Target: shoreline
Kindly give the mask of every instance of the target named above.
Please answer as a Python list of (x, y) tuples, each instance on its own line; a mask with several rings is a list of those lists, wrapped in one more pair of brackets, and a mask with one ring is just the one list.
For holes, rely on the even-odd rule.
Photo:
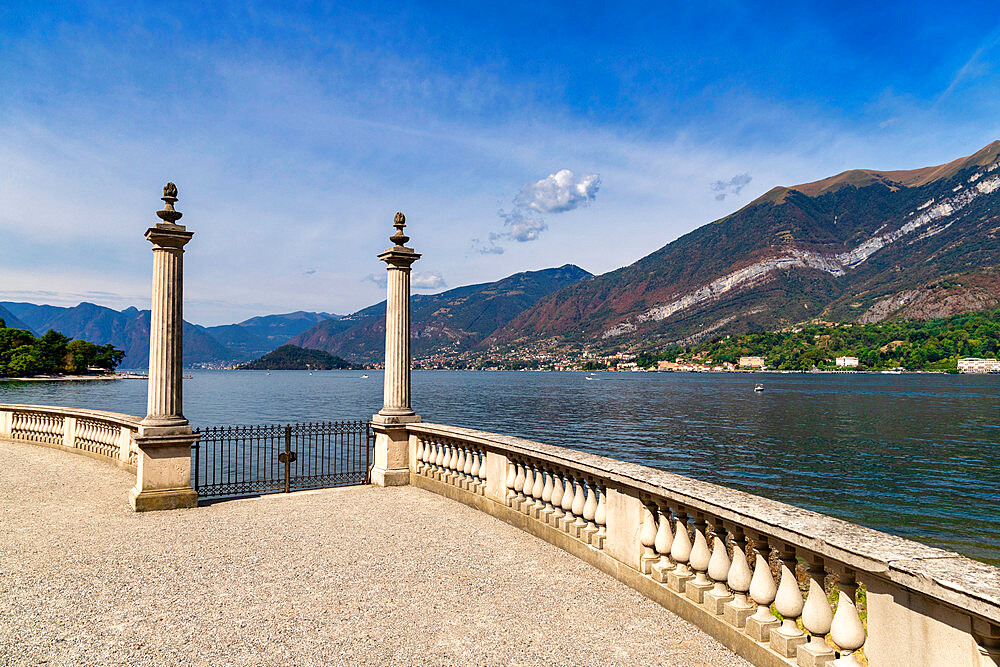
[(47, 382), (76, 381), (105, 381), (127, 379), (123, 376), (117, 375), (100, 375), (98, 376), (76, 375), (70, 376), (22, 377), (0, 377), (0, 382)]

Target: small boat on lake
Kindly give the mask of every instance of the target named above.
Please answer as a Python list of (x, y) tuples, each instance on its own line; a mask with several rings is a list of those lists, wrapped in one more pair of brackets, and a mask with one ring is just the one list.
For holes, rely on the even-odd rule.
[(754, 391), (757, 392), (764, 392), (764, 385), (759, 383), (754, 386)]
[(361, 379), (366, 379), (370, 377), (366, 374), (363, 374), (361, 377)]

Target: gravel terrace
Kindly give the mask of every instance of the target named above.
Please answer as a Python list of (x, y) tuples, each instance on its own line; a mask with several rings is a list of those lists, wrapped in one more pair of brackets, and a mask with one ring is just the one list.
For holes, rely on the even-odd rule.
[(188, 510), (135, 514), (127, 506), (127, 493), (135, 477), (103, 462), (35, 445), (0, 440), (0, 665), (115, 665), (535, 664), (624, 665), (749, 665), (706, 634), (632, 590), (551, 545), (463, 505), (415, 488), (349, 487), (233, 501)]

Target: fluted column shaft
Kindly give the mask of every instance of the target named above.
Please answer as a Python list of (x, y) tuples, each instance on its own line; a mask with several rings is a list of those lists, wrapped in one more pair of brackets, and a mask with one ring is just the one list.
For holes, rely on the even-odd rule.
[(384, 387), (384, 404), (380, 414), (403, 415), (413, 415), (410, 404), (410, 316), (409, 307), (410, 285), (410, 266), (390, 263), (388, 268)]
[(158, 225), (146, 231), (146, 238), (153, 243), (153, 272), (150, 329), (149, 371), (146, 424), (153, 426), (168, 426), (184, 424), (182, 392), (183, 304), (183, 246), (194, 236), (191, 232), (180, 229), (166, 229), (167, 225)]

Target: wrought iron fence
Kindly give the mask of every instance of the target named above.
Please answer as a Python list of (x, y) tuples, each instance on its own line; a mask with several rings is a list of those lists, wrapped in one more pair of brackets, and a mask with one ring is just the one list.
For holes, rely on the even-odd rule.
[(288, 424), (242, 425), (209, 427), (196, 431), (201, 435), (192, 452), (192, 485), (201, 498), (249, 495), (368, 483), (372, 458), (373, 435), (368, 421), (330, 421)]

